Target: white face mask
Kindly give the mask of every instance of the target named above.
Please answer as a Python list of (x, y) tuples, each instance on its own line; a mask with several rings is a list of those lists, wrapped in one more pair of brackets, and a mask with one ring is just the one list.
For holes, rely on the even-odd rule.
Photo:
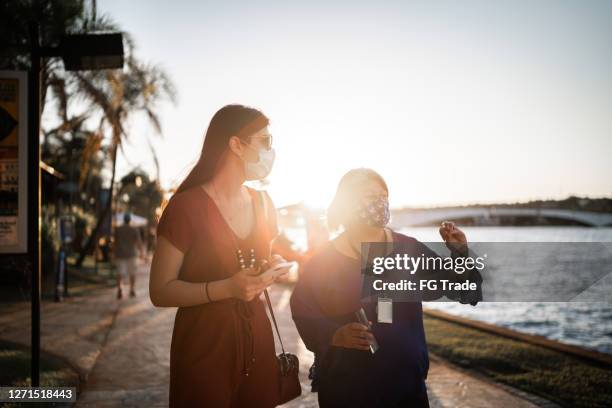
[(275, 158), (275, 152), (273, 148), (269, 150), (261, 149), (257, 151), (260, 159), (256, 162), (245, 162), (245, 174), (246, 180), (259, 180), (264, 178), (271, 172)]

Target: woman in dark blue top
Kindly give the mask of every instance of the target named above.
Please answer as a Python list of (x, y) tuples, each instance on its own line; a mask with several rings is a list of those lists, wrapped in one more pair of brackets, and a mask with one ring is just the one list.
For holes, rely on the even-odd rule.
[[(342, 226), (344, 231), (314, 255), (305, 266), (291, 298), (291, 309), (295, 324), (307, 348), (315, 354), (315, 363), (311, 369), (312, 391), (317, 391), (320, 407), (429, 407), (425, 383), (429, 362), (420, 301), (392, 302), (392, 323), (379, 323), (377, 316), (377, 298), (363, 297), (363, 276), (361, 272), (360, 242), (393, 242), (414, 255), (437, 256), (431, 249), (413, 238), (392, 231), (385, 227), (389, 220), (388, 189), (382, 177), (372, 170), (362, 168), (349, 171), (341, 180), (335, 197), (328, 211), (328, 225), (333, 229)], [(455, 256), (465, 256), (467, 249), (465, 235), (451, 223), (444, 223), (440, 230), (441, 235)], [(445, 295), (451, 298), (459, 297), (461, 302), (476, 304), (480, 296), (479, 291), (454, 295), (449, 292), (435, 291), (423, 295), (422, 299), (429, 300)], [(357, 322), (355, 314), (362, 306), (371, 322), (372, 330)], [(461, 278), (479, 280), (478, 272), (472, 269)], [(373, 335), (380, 347), (374, 354), (369, 350)], [(436, 278), (446, 278), (447, 271), (434, 271)]]

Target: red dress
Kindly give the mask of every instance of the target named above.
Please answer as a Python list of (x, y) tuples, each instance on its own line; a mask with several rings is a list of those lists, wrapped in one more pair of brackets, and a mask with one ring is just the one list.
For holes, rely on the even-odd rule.
[[(249, 302), (233, 299), (228, 299), (190, 307), (179, 307), (176, 315), (172, 338), (170, 362), (170, 407), (272, 407), (278, 405), (278, 368), (271, 325), (265, 310), (265, 303), (257, 298)], [(175, 195), (170, 200), (162, 215), (157, 230), (158, 237), (163, 236), (185, 255), (178, 279), (190, 282), (208, 282), (228, 278), (240, 269), (236, 253), (237, 245), (241, 247), (247, 265), (250, 260), (250, 249), (254, 248), (257, 261), (269, 258), (270, 242), (277, 234), (276, 218), (272, 203), (266, 195), (268, 216), (264, 217), (263, 211), (257, 191), (247, 187), (251, 195), (255, 213), (254, 229), (245, 240), (238, 240), (213, 201), (200, 185)]]

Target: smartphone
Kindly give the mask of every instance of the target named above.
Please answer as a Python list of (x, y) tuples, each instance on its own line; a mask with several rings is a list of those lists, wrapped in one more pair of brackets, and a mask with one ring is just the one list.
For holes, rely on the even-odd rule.
[[(362, 307), (359, 311), (355, 312), (358, 322), (368, 327), (371, 333), (372, 328), (363, 308)], [(373, 339), (371, 344), (370, 345), (370, 350), (373, 355), (379, 348), (379, 346), (375, 337), (373, 335)]]
[(292, 268), (296, 266), (298, 262), (293, 261), (289, 262), (283, 262), (278, 264), (273, 267), (266, 270), (259, 275), (265, 278), (271, 277), (275, 278), (288, 272), (287, 270)]

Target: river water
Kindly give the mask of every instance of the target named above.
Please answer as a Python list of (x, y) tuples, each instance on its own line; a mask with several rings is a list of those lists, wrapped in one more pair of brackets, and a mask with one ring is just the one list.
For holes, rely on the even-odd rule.
[[(612, 354), (612, 293), (606, 302), (483, 302), (475, 306), (446, 302), (428, 302), (423, 306), (442, 310), (446, 312), (490, 323), (526, 333), (542, 335), (548, 338)], [(612, 242), (612, 228), (566, 227), (466, 227), (461, 229), (466, 233), (468, 241), (477, 242)], [(436, 227), (411, 227), (397, 230), (424, 242), (433, 242), (441, 240)], [(546, 271), (546, 265), (542, 265), (542, 269)]]

